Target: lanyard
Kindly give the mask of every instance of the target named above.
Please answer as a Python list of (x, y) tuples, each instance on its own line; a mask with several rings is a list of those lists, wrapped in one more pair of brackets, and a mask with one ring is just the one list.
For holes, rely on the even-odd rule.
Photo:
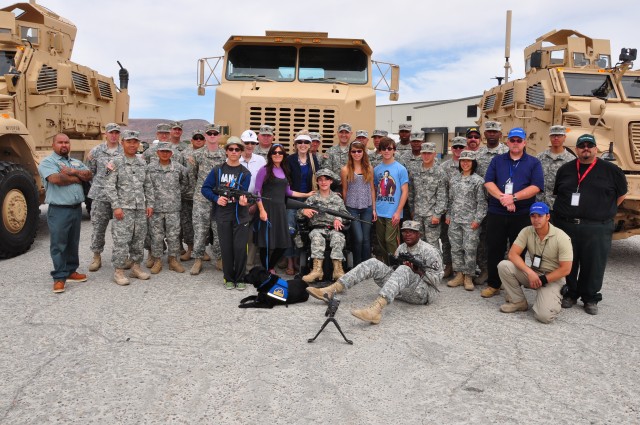
[(578, 192), (581, 183), (586, 177), (593, 168), (595, 165), (597, 161), (597, 156), (587, 169), (584, 174), (584, 175), (581, 176), (580, 171), (580, 163), (577, 159), (576, 161), (577, 175), (578, 179), (577, 190)]
[(516, 161), (514, 161), (515, 163), (515, 167), (513, 166), (513, 162), (510, 166), (510, 174), (509, 181), (512, 181), (513, 174), (516, 169), (517, 171), (518, 165), (519, 167), (520, 160)]

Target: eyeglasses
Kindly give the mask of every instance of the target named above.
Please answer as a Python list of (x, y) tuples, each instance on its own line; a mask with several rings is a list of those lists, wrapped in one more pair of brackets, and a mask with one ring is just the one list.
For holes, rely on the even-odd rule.
[(234, 148), (230, 147), (226, 149), (229, 152), (240, 152), (243, 150), (240, 148)]
[(247, 144), (247, 146), (254, 145), (258, 145), (258, 142), (244, 142), (246, 146)]
[(470, 135), (466, 137), (468, 138), (466, 139), (478, 139), (479, 141), (480, 137), (481, 136)]
[(520, 138), (513, 138), (508, 140), (510, 141), (508, 142), (515, 143), (524, 143), (524, 140)]
[(209, 136), (216, 136), (220, 134), (217, 132), (210, 131), (205, 133)]
[(312, 141), (302, 140), (298, 140), (294, 143), (299, 144), (309, 144), (310, 146), (311, 142)]
[(284, 154), (284, 152), (282, 151), (274, 151), (273, 153), (272, 151), (272, 156), (277, 156), (275, 155), (283, 156)]
[(391, 151), (395, 150), (395, 147), (387, 146), (389, 147), (382, 148), (379, 150), (384, 151)]
[(195, 140), (199, 140), (202, 141), (206, 139), (202, 136), (195, 136), (191, 139)]
[(581, 149), (589, 149), (594, 147), (596, 146), (589, 143), (582, 143), (578, 145), (576, 145), (576, 148)]
[(363, 152), (363, 150), (351, 150), (351, 153), (356, 154), (362, 154)]
[(452, 149), (453, 150), (454, 149), (459, 150), (464, 149), (464, 146), (452, 146), (451, 150)]

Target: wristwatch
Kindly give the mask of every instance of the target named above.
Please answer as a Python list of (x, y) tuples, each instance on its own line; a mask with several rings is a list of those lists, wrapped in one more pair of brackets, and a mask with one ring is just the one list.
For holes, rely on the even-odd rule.
[(517, 200), (517, 198), (514, 194), (513, 196), (513, 201), (516, 202)]

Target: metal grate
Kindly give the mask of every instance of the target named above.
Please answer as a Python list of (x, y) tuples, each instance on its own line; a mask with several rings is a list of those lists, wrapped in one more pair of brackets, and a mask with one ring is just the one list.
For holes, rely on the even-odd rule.
[(514, 90), (515, 89), (511, 88), (504, 92), (504, 96), (501, 103), (501, 106), (504, 107), (512, 105), (514, 100)]
[(640, 164), (640, 121), (634, 122), (629, 122), (629, 137), (631, 154), (633, 159), (634, 163)]
[(57, 88), (57, 70), (46, 65), (43, 65), (39, 72), (38, 77), (36, 84), (36, 89), (38, 93), (42, 93), (48, 91), (53, 90)]
[(567, 127), (581, 127), (582, 125), (581, 119), (579, 117), (572, 115), (566, 115), (563, 117), (564, 125)]
[(9, 111), (13, 112), (13, 101), (10, 99), (2, 99), (4, 100), (0, 100), (0, 111)]
[(72, 72), (72, 78), (75, 90), (84, 93), (90, 94), (91, 91), (88, 79), (86, 75), (73, 71)]
[(113, 99), (113, 95), (110, 84), (106, 82), (98, 80), (98, 86), (100, 97), (104, 99)]
[(496, 94), (492, 94), (485, 99), (483, 106), (483, 111), (489, 111), (493, 110), (495, 103), (496, 98)]
[(526, 103), (540, 108), (544, 108), (545, 104), (545, 97), (543, 88), (541, 82), (538, 83), (527, 88), (526, 99)]

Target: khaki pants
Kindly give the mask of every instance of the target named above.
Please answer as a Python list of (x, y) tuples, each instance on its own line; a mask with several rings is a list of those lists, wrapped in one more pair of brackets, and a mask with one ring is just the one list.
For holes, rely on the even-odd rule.
[[(545, 286), (536, 289), (536, 299), (533, 308), (535, 318), (542, 323), (550, 323), (556, 318), (561, 309), (561, 303), (562, 297), (560, 293), (562, 287), (565, 283), (565, 278), (549, 283)], [(521, 286), (529, 287), (527, 275), (516, 267), (513, 263), (507, 260), (502, 260), (498, 266), (498, 273), (503, 284), (506, 294), (512, 303), (517, 303), (526, 299), (523, 290)]]

